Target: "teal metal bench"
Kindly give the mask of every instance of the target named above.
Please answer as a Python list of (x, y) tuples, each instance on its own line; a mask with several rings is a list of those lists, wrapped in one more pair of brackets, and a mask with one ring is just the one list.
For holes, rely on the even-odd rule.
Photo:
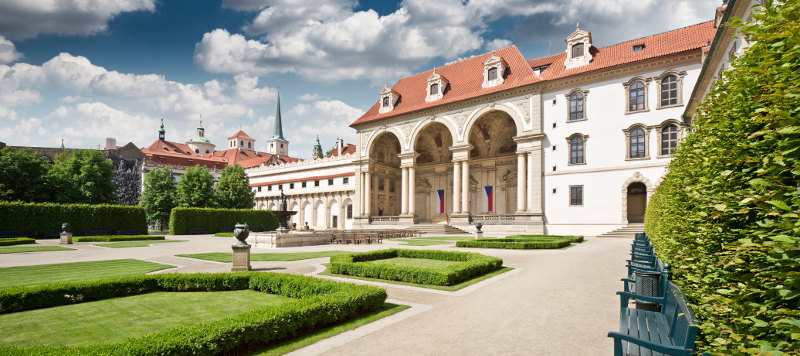
[[(614, 356), (631, 355), (692, 355), (698, 331), (698, 324), (692, 311), (681, 292), (673, 283), (667, 281), (665, 294), (661, 297), (653, 297), (640, 295), (630, 292), (617, 292), (620, 297), (620, 332), (609, 332), (607, 336), (614, 339)], [(660, 304), (661, 310), (657, 312), (634, 308), (630, 306), (630, 299), (640, 300)]]

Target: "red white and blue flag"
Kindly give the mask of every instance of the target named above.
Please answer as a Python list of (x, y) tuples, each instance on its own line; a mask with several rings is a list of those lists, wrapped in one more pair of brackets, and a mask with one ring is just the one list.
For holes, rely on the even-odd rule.
[(484, 207), (484, 211), (487, 212), (493, 212), (493, 187), (491, 186), (484, 186), (485, 192)]
[(444, 214), (445, 212), (445, 201), (444, 196), (445, 190), (441, 189), (437, 190), (437, 194), (438, 204), (439, 214)]

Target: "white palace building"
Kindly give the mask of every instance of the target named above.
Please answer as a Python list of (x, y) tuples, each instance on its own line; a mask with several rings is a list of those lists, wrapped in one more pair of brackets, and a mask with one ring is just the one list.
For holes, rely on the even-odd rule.
[(403, 227), (427, 224), (444, 224), (474, 232), (473, 223), (481, 222), (490, 231), (596, 235), (642, 221), (647, 201), (660, 180), (685, 129), (682, 117), (720, 21), (710, 21), (602, 48), (594, 47), (591, 33), (579, 28), (566, 38), (562, 54), (527, 60), (514, 45), (404, 78), (378, 92), (374, 106), (350, 125), (357, 133), (357, 144), (345, 146), (340, 142), (332, 154), (322, 159), (260, 166), (247, 169), (259, 209), (276, 209), (281, 191), (288, 196), (290, 210), (296, 210), (295, 223), (316, 228), (352, 228)]

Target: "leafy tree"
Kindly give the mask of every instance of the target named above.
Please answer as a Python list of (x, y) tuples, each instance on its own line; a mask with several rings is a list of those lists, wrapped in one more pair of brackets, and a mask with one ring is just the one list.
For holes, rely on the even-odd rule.
[(158, 222), (160, 231), (164, 229), (165, 224), (169, 221), (171, 210), (177, 206), (177, 192), (176, 183), (174, 179), (170, 168), (164, 167), (165, 168), (149, 171), (145, 177), (144, 184), (144, 189), (139, 205), (145, 208), (148, 223)]
[(688, 296), (701, 323), (701, 336), (698, 340), (698, 353), (705, 351), (715, 354), (797, 354), (800, 349), (800, 194), (800, 38), (800, 1), (773, 2), (769, 0), (762, 11), (752, 13), (753, 22), (740, 27), (743, 34), (749, 37), (752, 46), (734, 61), (699, 108), (694, 121), (694, 130), (682, 143), (669, 167), (669, 172), (651, 199), (646, 216), (646, 229), (661, 257), (673, 264), (674, 280)]
[(177, 202), (179, 207), (214, 207), (213, 177), (203, 166), (197, 165), (187, 169), (182, 176), (178, 183)]
[(221, 208), (236, 209), (251, 209), (254, 205), (254, 194), (249, 185), (249, 180), (244, 170), (238, 163), (234, 165), (226, 167), (221, 173), (221, 177), (214, 193), (217, 206)]
[(29, 148), (16, 149), (11, 147), (5, 147), (0, 152), (0, 200), (31, 202), (49, 202), (52, 196), (46, 175), (52, 165), (46, 158)]
[(51, 168), (47, 175), (54, 187), (54, 201), (61, 203), (80, 203), (93, 204), (112, 203), (116, 202), (115, 192), (117, 187), (113, 181), (114, 167), (111, 160), (105, 159), (100, 151), (94, 150), (74, 150), (68, 156), (66, 151), (58, 155), (55, 163)]

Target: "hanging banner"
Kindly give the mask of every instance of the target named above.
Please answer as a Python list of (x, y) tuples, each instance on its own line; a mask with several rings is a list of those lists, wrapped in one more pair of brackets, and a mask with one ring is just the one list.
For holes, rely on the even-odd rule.
[(491, 186), (485, 186), (484, 189), (485, 189), (484, 210), (486, 212), (493, 212), (493, 187)]
[(441, 189), (436, 191), (438, 192), (437, 193), (439, 214), (444, 214), (445, 212), (445, 203), (444, 194), (445, 190)]

